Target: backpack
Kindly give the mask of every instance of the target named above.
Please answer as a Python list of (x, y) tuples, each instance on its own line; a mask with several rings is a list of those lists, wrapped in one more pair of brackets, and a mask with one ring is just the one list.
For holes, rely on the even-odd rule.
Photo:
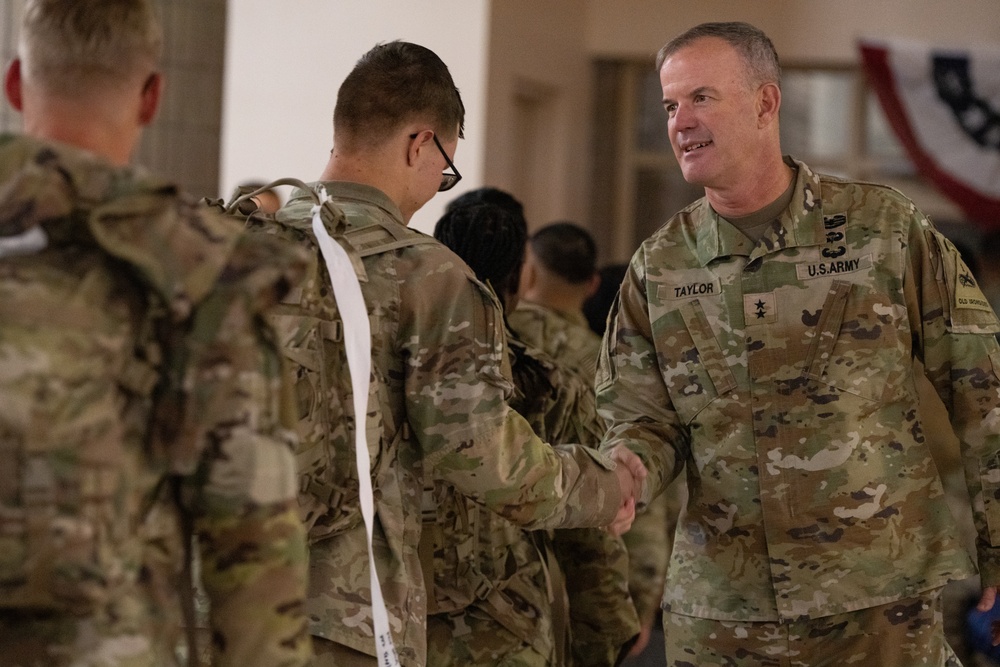
[[(320, 257), (309, 219), (291, 219), (287, 216), (260, 212), (251, 196), (280, 185), (292, 185), (309, 194), (319, 203), (316, 189), (296, 179), (280, 179), (257, 189), (239, 187), (226, 204), (219, 200), (205, 202), (243, 221), (249, 232), (269, 234), (310, 249), (312, 258), (305, 277), (266, 317), (276, 333), (278, 347), (285, 360), (286, 387), (293, 389), (290, 401), (299, 442), (296, 449), (300, 516), (308, 529), (310, 545), (360, 525), (362, 520), (354, 438), (352, 391), (343, 339), (343, 322), (332, 293), (329, 276)], [(423, 243), (437, 243), (433, 238), (378, 224), (362, 227), (350, 227), (342, 210), (329, 201), (321, 207), (321, 217), (329, 233), (347, 252), (360, 282), (366, 282), (363, 258)], [(393, 446), (405, 437), (405, 423), (397, 428), (385, 423), (381, 407), (388, 403), (388, 388), (379, 370), (373, 367), (369, 389), (367, 427), (373, 487), (377, 488), (383, 467), (389, 463), (381, 443), (387, 429)]]
[(122, 582), (122, 562), (137, 558), (138, 541), (131, 538), (140, 507), (121, 505), (135, 502), (131, 481), (139, 472), (141, 449), (128, 444), (145, 426), (143, 415), (157, 376), (154, 368), (136, 355), (136, 343), (145, 325), (141, 295), (118, 279), (105, 254), (89, 249), (77, 248), (42, 253), (24, 261), (9, 257), (0, 258), (0, 405), (0, 507), (0, 607), (86, 612), (105, 601)]
[[(0, 424), (0, 608), (88, 615), (133, 589), (143, 554), (146, 515), (165, 489), (174, 452), (162, 448), (154, 434), (154, 407), (170, 410), (176, 359), (165, 359), (163, 342), (179, 328), (171, 326), (183, 316), (170, 308), (165, 285), (156, 285), (177, 263), (176, 248), (160, 249), (156, 233), (173, 233), (179, 218), (160, 202), (163, 191), (141, 185), (68, 155), (65, 162), (52, 149), (24, 140), (8, 140), (2, 144), (5, 190), (0, 210)], [(201, 263), (198, 284), (208, 284), (225, 259), (226, 251)], [(133, 237), (136, 215), (152, 233)]]
[[(526, 531), (471, 501), (446, 482), (428, 479), (422, 498), (422, 528), (419, 550), (420, 561), (428, 591), (427, 614), (459, 614), (474, 605), (542, 655), (561, 665), (559, 642), (564, 635), (561, 619), (566, 616), (561, 570), (555, 558), (550, 533), (546, 531)], [(579, 442), (584, 419), (597, 418), (591, 409), (581, 416), (576, 393), (568, 389), (581, 390), (580, 381), (558, 367), (542, 353), (530, 348), (517, 338), (509, 335), (507, 342), (515, 391), (508, 400), (510, 407), (521, 415), (543, 441)]]

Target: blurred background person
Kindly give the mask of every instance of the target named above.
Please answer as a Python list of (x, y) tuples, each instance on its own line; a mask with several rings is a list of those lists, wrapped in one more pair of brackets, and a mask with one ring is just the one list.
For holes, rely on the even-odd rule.
[[(277, 212), (283, 204), (283, 200), (277, 189), (272, 187), (264, 190), (253, 197), (257, 204), (260, 211), (267, 214), (272, 214)], [(246, 192), (251, 192), (265, 187), (267, 183), (263, 181), (249, 181), (241, 184), (240, 188)]]
[[(434, 553), (426, 580), (434, 580), (428, 643), (428, 665), (492, 665), (497, 664), (603, 666), (619, 664), (640, 630), (627, 586), (627, 557), (622, 540), (598, 529), (526, 531), (481, 508), (446, 485), (438, 482), (426, 507), (434, 510), (422, 533), (422, 553)], [(435, 228), (435, 236), (467, 262), (479, 279), (493, 288), (506, 314), (516, 303), (527, 229), (519, 204), (509, 194), (485, 187), (451, 202)], [(507, 336), (515, 391), (509, 405), (524, 416), (543, 440), (553, 443), (596, 444), (604, 431), (597, 412), (591, 383), (513, 335)]]
[(584, 228), (570, 222), (557, 222), (541, 228), (529, 238), (524, 267), (521, 276), (518, 308), (507, 314), (510, 327), (525, 341), (542, 350), (568, 367), (593, 378), (601, 338), (591, 331), (582, 310), (584, 302), (598, 290), (600, 278), (597, 272), (597, 249), (594, 240)]
[(582, 310), (589, 326), (594, 333), (602, 337), (606, 329), (607, 317), (613, 302), (617, 296), (621, 282), (624, 277), (628, 267), (628, 263), (614, 263), (601, 267), (598, 272), (600, 280), (597, 290), (583, 302)]

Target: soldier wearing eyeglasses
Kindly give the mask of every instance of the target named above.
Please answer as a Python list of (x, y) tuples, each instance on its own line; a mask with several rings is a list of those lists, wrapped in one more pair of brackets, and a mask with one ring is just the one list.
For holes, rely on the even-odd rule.
[[(635, 478), (645, 475), (635, 456), (623, 449), (606, 456), (576, 445), (550, 447), (539, 439), (525, 420), (509, 408), (506, 399), (512, 387), (501, 313), (495, 296), (456, 255), (435, 240), (407, 227), (412, 215), (438, 192), (452, 188), (461, 178), (452, 160), (465, 122), (463, 102), (446, 66), (434, 52), (415, 44), (397, 41), (376, 46), (362, 57), (340, 87), (334, 113), (334, 147), (319, 180), (346, 218), (347, 234), (387, 231), (395, 240), (394, 249), (362, 256), (361, 286), (371, 324), (373, 373), (385, 389), (375, 410), (381, 411), (382, 432), (370, 435), (375, 503), (374, 557), (397, 654), (404, 667), (422, 667), (426, 661), (426, 595), (418, 551), (424, 490), (439, 478), (477, 503), (529, 528), (609, 526), (618, 533), (628, 527), (634, 515), (632, 492)], [(369, 566), (364, 526), (355, 526), (312, 543), (310, 555), (310, 589), (307, 601), (317, 665), (376, 665)], [(310, 219), (312, 202), (304, 193), (294, 194), (277, 215), (282, 220)], [(347, 372), (331, 365), (324, 372)]]

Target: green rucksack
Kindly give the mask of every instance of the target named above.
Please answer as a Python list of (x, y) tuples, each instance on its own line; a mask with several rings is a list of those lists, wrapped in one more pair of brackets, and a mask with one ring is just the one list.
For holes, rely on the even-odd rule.
[[(260, 212), (251, 197), (279, 185), (291, 185), (311, 194), (317, 204), (320, 196), (311, 186), (295, 179), (282, 179), (256, 189), (239, 187), (226, 204), (219, 200), (207, 202), (229, 215), (239, 217), (252, 233), (270, 234), (311, 250), (312, 259), (305, 277), (267, 317), (276, 332), (279, 349), (286, 360), (286, 385), (293, 387), (292, 403), (299, 441), (296, 453), (300, 484), (299, 495), (300, 514), (309, 531), (310, 544), (360, 525), (361, 517), (354, 437), (353, 395), (343, 340), (343, 322), (332, 293), (330, 279), (314, 239), (311, 220)], [(319, 210), (328, 233), (347, 253), (360, 281), (366, 282), (363, 258), (422, 243), (436, 243), (433, 238), (404, 234), (390, 226), (350, 227), (342, 211), (329, 200)], [(383, 463), (381, 441), (388, 429), (394, 442), (403, 436), (404, 426), (385, 425), (381, 407), (388, 402), (387, 386), (378, 369), (373, 368), (369, 387), (367, 429), (373, 485), (377, 489)]]
[(139, 558), (138, 540), (130, 539), (140, 508), (121, 506), (136, 499), (128, 490), (139, 474), (141, 449), (131, 442), (145, 427), (140, 406), (147, 400), (157, 377), (152, 367), (136, 357), (134, 347), (143, 319), (142, 295), (120, 278), (103, 252), (81, 248), (40, 253), (23, 262), (20, 257), (0, 256), (0, 446), (0, 607), (85, 611), (104, 601), (122, 582), (122, 562)]
[[(178, 232), (181, 211), (163, 203), (175, 200), (157, 184), (137, 184), (127, 174), (97, 167), (70, 155), (64, 158), (41, 144), (5, 138), (0, 147), (5, 190), (0, 205), (0, 494), (0, 608), (87, 614), (134, 588), (143, 556), (147, 513), (167, 480), (175, 456), (196, 457), (197, 452), (177, 452), (155, 427), (154, 409), (170, 412), (180, 380), (174, 377), (183, 360), (164, 358), (166, 340), (185, 327), (184, 314), (170, 308), (172, 271), (186, 262), (188, 295), (199, 300), (226, 260), (226, 235), (219, 229), (217, 256), (207, 256)], [(171, 233), (177, 242), (166, 248), (158, 239)], [(180, 259), (177, 248), (191, 251)]]

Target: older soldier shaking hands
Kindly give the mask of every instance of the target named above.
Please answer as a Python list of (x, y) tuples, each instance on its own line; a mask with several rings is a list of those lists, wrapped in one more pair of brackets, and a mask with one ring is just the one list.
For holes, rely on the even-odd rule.
[(1000, 324), (953, 246), (907, 198), (891, 188), (825, 176), (782, 152), (779, 145), (780, 69), (773, 44), (760, 30), (743, 23), (708, 23), (693, 28), (664, 45), (657, 58), (668, 135), (686, 181), (705, 187), (705, 196), (668, 220), (634, 255), (614, 309), (598, 372), (598, 404), (609, 425), (604, 447), (629, 446), (650, 468), (647, 500), (683, 471), (691, 494), (679, 521), (662, 604), (668, 665), (957, 665), (942, 629), (941, 588), (948, 582), (976, 572), (959, 541), (918, 416), (914, 359), (921, 359), (960, 440), (978, 534), (978, 564), (985, 587), (981, 607), (992, 606), (1000, 578), (1000, 352), (995, 337)]

